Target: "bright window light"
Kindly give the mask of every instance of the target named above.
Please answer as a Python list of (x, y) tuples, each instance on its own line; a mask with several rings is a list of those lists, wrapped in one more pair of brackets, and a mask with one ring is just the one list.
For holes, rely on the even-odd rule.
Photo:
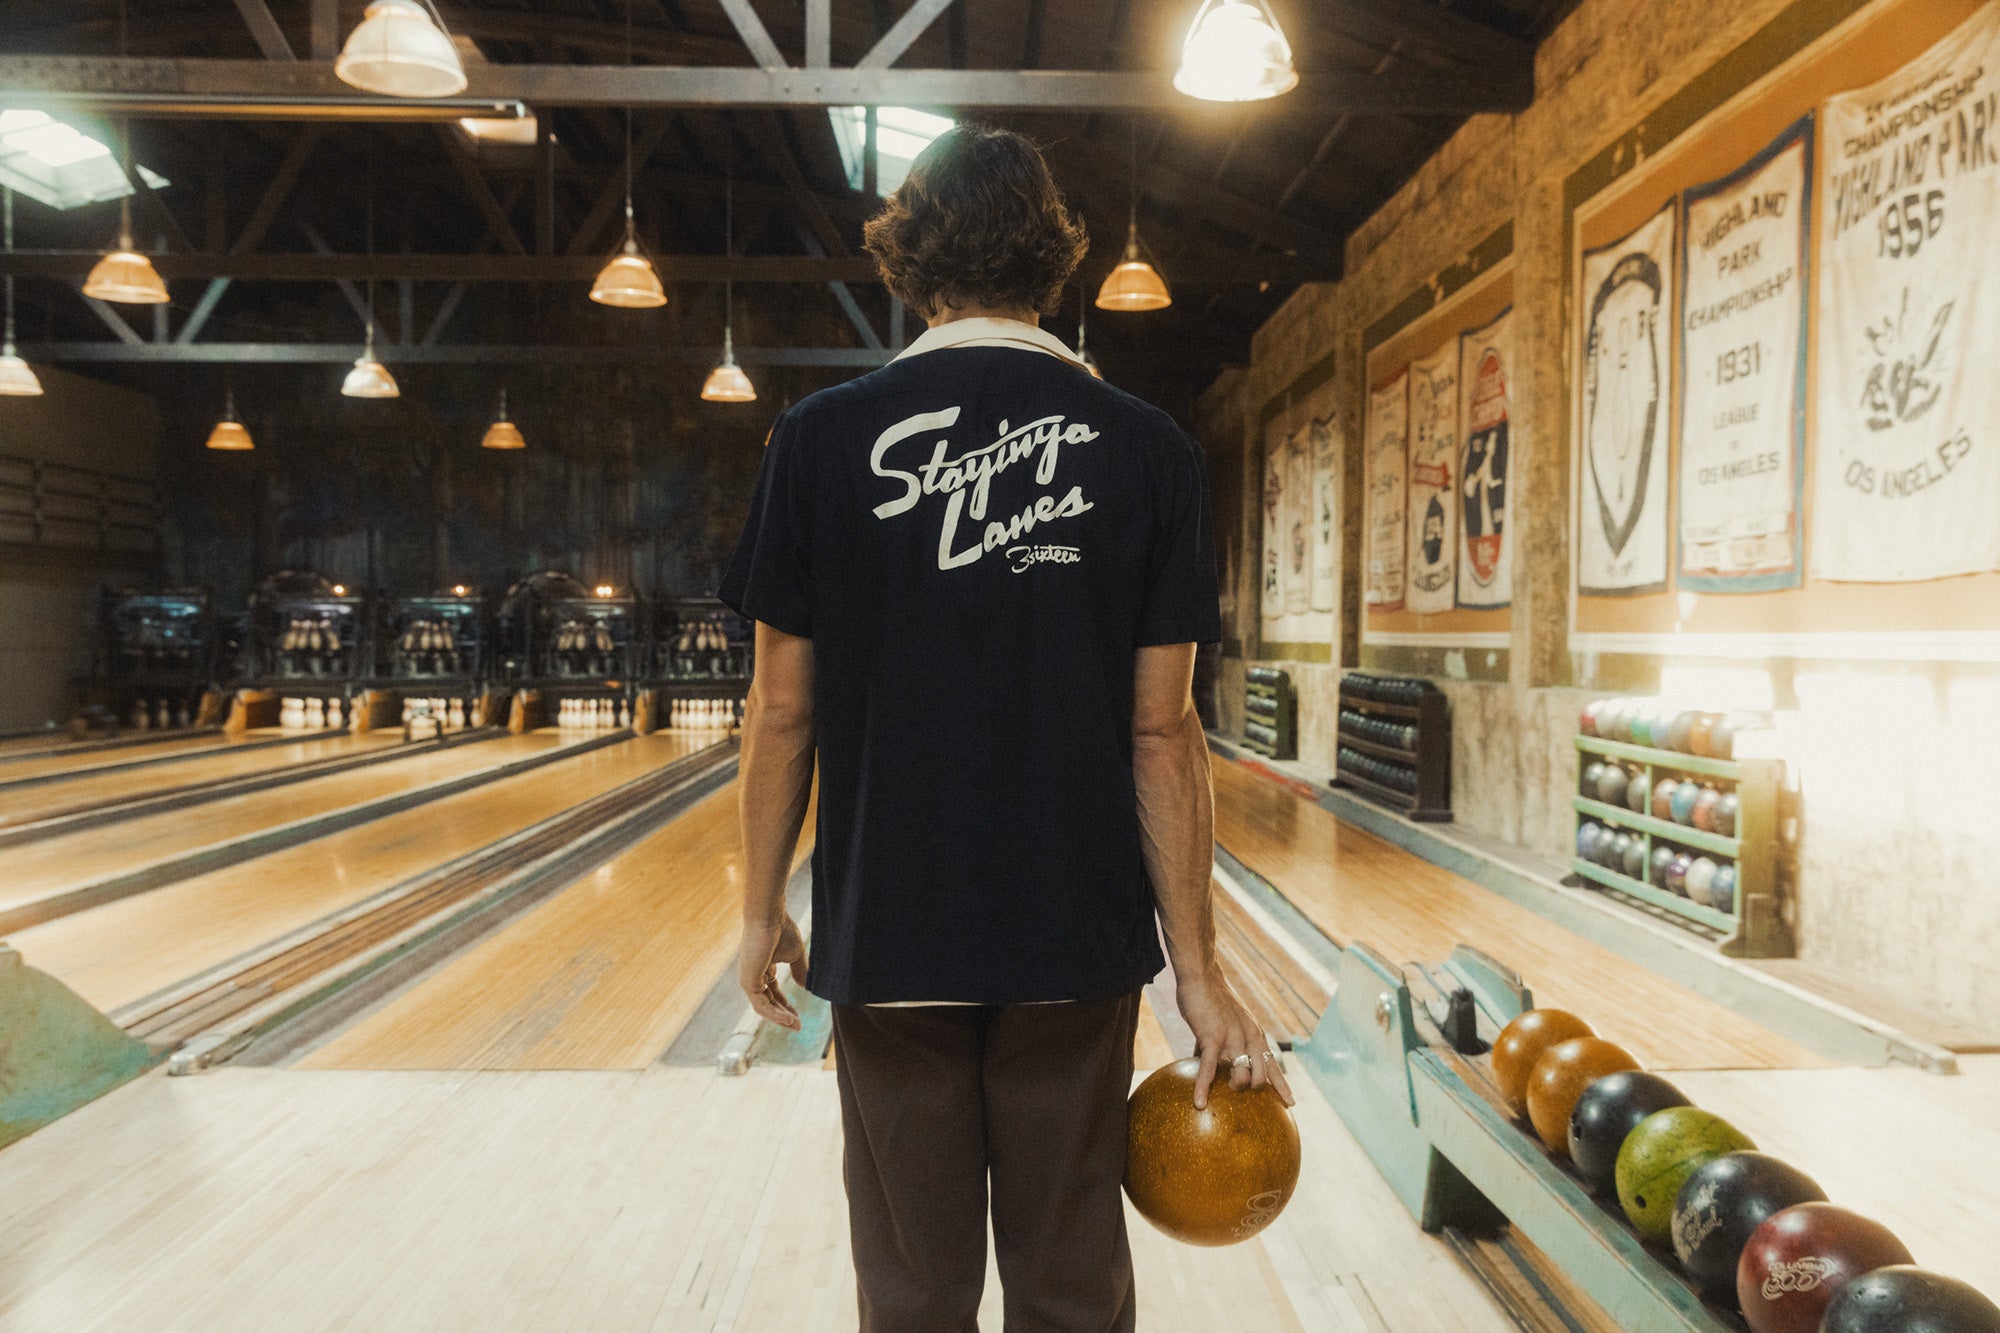
[[(877, 192), (886, 196), (903, 182), (917, 154), (956, 123), (952, 119), (912, 108), (885, 106), (877, 108)], [(853, 106), (828, 109), (851, 187), (859, 189), (865, 180), (866, 107)]]
[[(57, 210), (129, 196), (133, 191), (105, 142), (41, 111), (26, 109), (0, 109), (0, 182)], [(141, 165), (137, 172), (154, 189), (166, 188), (168, 180)]]

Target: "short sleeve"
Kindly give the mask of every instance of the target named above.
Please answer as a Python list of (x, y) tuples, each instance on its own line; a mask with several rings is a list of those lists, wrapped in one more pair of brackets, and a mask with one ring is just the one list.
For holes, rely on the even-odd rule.
[(1145, 594), (1135, 644), (1141, 646), (1181, 643), (1213, 644), (1221, 639), (1219, 597), (1210, 502), (1202, 457), (1197, 446), (1178, 428), (1169, 425), (1160, 477), (1154, 488), (1154, 515)]
[(719, 598), (742, 615), (798, 637), (811, 637), (812, 619), (809, 489), (801, 484), (800, 434), (792, 412), (780, 416), (768, 439), (759, 478), (744, 529), (722, 581)]

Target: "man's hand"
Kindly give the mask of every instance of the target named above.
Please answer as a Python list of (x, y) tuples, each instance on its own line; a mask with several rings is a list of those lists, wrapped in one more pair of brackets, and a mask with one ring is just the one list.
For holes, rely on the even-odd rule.
[[(1237, 997), (1218, 964), (1207, 976), (1192, 978), (1176, 977), (1177, 1001), (1182, 1017), (1194, 1034), (1200, 1066), (1196, 1081), (1194, 1101), (1197, 1109), (1206, 1109), (1209, 1089), (1220, 1068), (1227, 1069), (1230, 1084), (1239, 1089), (1273, 1085), (1288, 1107), (1296, 1104), (1275, 1048)], [(1237, 1063), (1238, 1056), (1248, 1056), (1247, 1062)]]
[(739, 954), (739, 984), (760, 1017), (793, 1031), (800, 1031), (800, 1017), (778, 986), (776, 967), (780, 963), (788, 964), (793, 982), (803, 987), (808, 982), (808, 959), (802, 935), (796, 922), (787, 911), (777, 922), (753, 923), (746, 921)]

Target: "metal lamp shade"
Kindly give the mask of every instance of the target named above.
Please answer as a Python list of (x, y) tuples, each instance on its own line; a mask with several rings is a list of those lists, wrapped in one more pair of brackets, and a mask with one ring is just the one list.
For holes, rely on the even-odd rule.
[(10, 340), (0, 352), (0, 396), (39, 396), (44, 392), (38, 378), (29, 365), (17, 354), (13, 344)]
[(1243, 102), (1269, 99), (1291, 91), (1299, 81), (1289, 45), (1275, 19), (1259, 0), (1207, 0), (1190, 29), (1173, 83), (1177, 90), (1197, 99), (1221, 102)]
[(488, 427), (481, 440), (482, 448), (494, 450), (520, 450), (526, 447), (525, 439), (516, 425), (510, 421), (503, 418), (495, 421)]
[(662, 283), (649, 260), (639, 252), (636, 241), (628, 235), (623, 247), (599, 272), (590, 291), (590, 299), (598, 303), (623, 308), (654, 308), (668, 303)]
[(376, 0), (366, 8), (364, 19), (350, 35), (333, 67), (340, 80), (363, 91), (392, 96), (425, 98), (455, 95), (465, 89), (468, 80), (452, 42), (416, 0)]
[(211, 450), (226, 451), (248, 451), (254, 449), (254, 443), (246, 427), (233, 419), (224, 418), (216, 424), (206, 442), (206, 447)]
[(373, 357), (371, 351), (358, 358), (344, 379), (341, 391), (343, 396), (368, 399), (384, 399), (400, 397), (399, 387), (388, 369)]
[(147, 257), (128, 249), (119, 249), (106, 254), (91, 270), (82, 289), (84, 295), (111, 302), (130, 304), (164, 304), (170, 300), (165, 284)]

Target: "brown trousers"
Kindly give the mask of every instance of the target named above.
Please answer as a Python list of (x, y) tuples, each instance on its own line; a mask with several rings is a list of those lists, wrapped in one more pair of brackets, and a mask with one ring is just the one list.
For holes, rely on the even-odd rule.
[(862, 1333), (973, 1333), (987, 1266), (986, 1221), (990, 1209), (1007, 1333), (1123, 1333), (1135, 1327), (1136, 1307), (1121, 1193), (1139, 994), (1107, 1000), (1047, 1005), (880, 1008), (834, 1005), (835, 1052), (843, 1116), (846, 1184)]

